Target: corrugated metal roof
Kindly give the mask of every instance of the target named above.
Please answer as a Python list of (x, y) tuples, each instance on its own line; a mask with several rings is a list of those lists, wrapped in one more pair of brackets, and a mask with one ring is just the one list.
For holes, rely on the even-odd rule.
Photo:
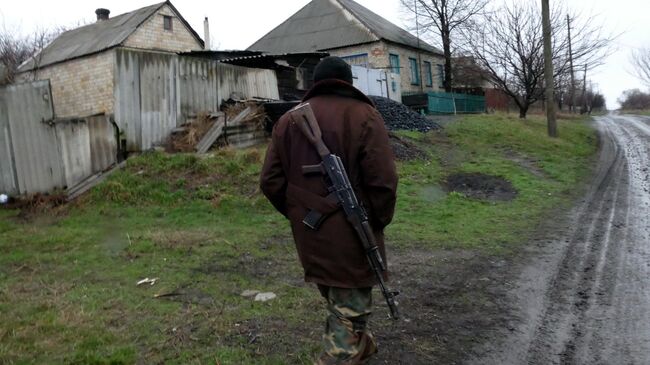
[(20, 73), (34, 69), (36, 64), (41, 67), (99, 52), (120, 45), (144, 22), (163, 6), (168, 5), (179, 16), (179, 20), (184, 23), (189, 30), (199, 42), (203, 43), (200, 37), (180, 14), (170, 1), (166, 1), (145, 7), (101, 21), (74, 29), (63, 33), (42, 50), (42, 52), (23, 64), (19, 69)]
[[(276, 53), (306, 52), (327, 50), (354, 45), (374, 42), (381, 39), (408, 46), (418, 48), (418, 38), (357, 3), (351, 0), (313, 0), (308, 4), (248, 48), (250, 50), (260, 50)], [(441, 54), (441, 51), (420, 40), (419, 48), (431, 52)]]
[(224, 59), (219, 60), (219, 62), (228, 63), (233, 61), (253, 59), (280, 59), (284, 57), (299, 57), (303, 56), (307, 57), (311, 56), (314, 57), (323, 58), (329, 56), (329, 53), (325, 52), (300, 52), (296, 53), (271, 54), (258, 54), (247, 56), (243, 56)]

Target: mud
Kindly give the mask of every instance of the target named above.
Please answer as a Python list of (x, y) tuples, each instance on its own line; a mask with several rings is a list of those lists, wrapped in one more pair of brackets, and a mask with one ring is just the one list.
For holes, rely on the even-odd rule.
[[(402, 291), (398, 297), (401, 319), (395, 322), (387, 318), (388, 309), (379, 290), (373, 292), (374, 306), (370, 326), (381, 348), (370, 364), (412, 365), (437, 363), (444, 364), (458, 364), (473, 353), (477, 345), (486, 342), (490, 334), (488, 329), (498, 327), (507, 320), (504, 309), (510, 305), (505, 301), (506, 293), (501, 285), (509, 272), (510, 263), (501, 257), (495, 257), (468, 250), (421, 249), (412, 247), (396, 249), (389, 243), (390, 287)], [(312, 295), (304, 298), (304, 305), (311, 308), (305, 314), (303, 305), (296, 309), (299, 323), (280, 318), (256, 318), (237, 321), (219, 341), (230, 346), (240, 347), (257, 357), (281, 354), (287, 358), (287, 364), (308, 362), (314, 354), (296, 352), (297, 349), (316, 348), (320, 345), (326, 311), (325, 304), (313, 284), (304, 283), (293, 245), (290, 237), (275, 237), (259, 243), (262, 250), (278, 250), (285, 254), (266, 257), (255, 257), (246, 252), (238, 252), (232, 257), (214, 256), (201, 264), (195, 271), (226, 281), (231, 272), (253, 278), (260, 285), (279, 282), (292, 287), (305, 287), (312, 290)], [(211, 298), (201, 291), (192, 289), (191, 285), (173, 291), (169, 297), (160, 299), (179, 301), (185, 303), (207, 305)], [(242, 287), (227, 290), (227, 295), (239, 296)], [(205, 332), (205, 324), (199, 324), (192, 333)]]
[(481, 346), (466, 363), (478, 364), (650, 364), (650, 358), (650, 260), (650, 120), (642, 117), (611, 115), (597, 118), (595, 124), (600, 134), (601, 144), (598, 166), (584, 198), (567, 216), (554, 219), (546, 236), (539, 238), (531, 250), (530, 260), (524, 264), (506, 297), (515, 309), (508, 314), (512, 329), (502, 327), (492, 330), (492, 340)]
[(427, 153), (410, 140), (401, 137), (389, 131), (389, 139), (395, 158), (400, 161), (408, 161), (420, 159), (424, 159), (428, 157)]
[(380, 349), (370, 364), (461, 364), (462, 360), (474, 354), (474, 350), (478, 345), (487, 341), (490, 334), (488, 329), (499, 326), (507, 320), (504, 309), (510, 305), (504, 300), (505, 292), (500, 284), (507, 275), (509, 264), (504, 259), (480, 254), (474, 251), (407, 249), (389, 253), (391, 265), (400, 269), (392, 273), (390, 287), (402, 291), (398, 297), (401, 319), (396, 322), (386, 319), (388, 310), (379, 291), (374, 292), (375, 307), (371, 327), (377, 338)]
[(459, 192), (467, 197), (471, 198), (495, 201), (508, 201), (513, 199), (517, 196), (517, 192), (512, 183), (500, 177), (478, 173), (460, 173), (448, 176), (445, 180), (445, 186), (448, 191)]

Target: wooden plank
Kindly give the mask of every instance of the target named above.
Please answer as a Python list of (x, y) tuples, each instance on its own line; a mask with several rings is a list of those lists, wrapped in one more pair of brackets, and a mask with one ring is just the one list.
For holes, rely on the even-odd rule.
[[(217, 140), (223, 133), (225, 126), (225, 119), (222, 117), (220, 117), (197, 145), (196, 150), (198, 154), (203, 154), (207, 152), (210, 148)], [(228, 121), (229, 126), (232, 125), (237, 125), (247, 118), (251, 114), (252, 110), (252, 107), (247, 107), (234, 118), (230, 121)]]
[(116, 171), (126, 166), (126, 161), (124, 161), (107, 170), (91, 176), (78, 184), (77, 185), (66, 190), (66, 200), (71, 201), (88, 191), (103, 181)]
[(198, 154), (202, 154), (206, 153), (218, 138), (223, 134), (223, 130), (225, 125), (225, 117), (219, 117), (205, 135), (199, 142), (196, 147), (196, 151)]

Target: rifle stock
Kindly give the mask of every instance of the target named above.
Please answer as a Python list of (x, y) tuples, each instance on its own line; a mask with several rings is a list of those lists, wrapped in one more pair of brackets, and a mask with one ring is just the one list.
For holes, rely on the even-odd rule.
[(295, 107), (290, 112), (293, 120), (298, 126), (307, 139), (314, 145), (320, 157), (326, 156), (331, 153), (322, 140), (322, 133), (316, 119), (312, 109), (309, 103), (302, 103)]

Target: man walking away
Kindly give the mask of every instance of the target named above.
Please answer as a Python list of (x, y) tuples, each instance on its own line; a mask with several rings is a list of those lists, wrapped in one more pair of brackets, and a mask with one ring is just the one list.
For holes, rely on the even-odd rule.
[[(305, 281), (316, 283), (322, 296), (327, 300), (328, 315), (323, 340), (324, 351), (315, 364), (364, 364), (377, 350), (376, 343), (366, 324), (371, 311), (371, 289), (377, 282), (359, 240), (340, 207), (329, 199), (324, 177), (318, 174), (303, 174), (302, 167), (320, 163), (319, 155), (286, 113), (274, 128), (261, 175), (261, 189), (277, 210), (289, 219), (297, 250), (305, 275)], [(396, 198), (397, 177), (393, 155), (383, 120), (370, 100), (352, 85), (351, 67), (338, 57), (327, 57), (316, 66), (314, 77), (315, 84), (302, 100), (310, 103), (323, 134), (323, 140), (332, 153), (340, 156), (356, 194), (366, 209), (382, 257), (386, 263), (383, 231), (392, 219)], [(323, 214), (326, 218), (317, 231), (307, 227), (302, 221), (311, 210)]]

